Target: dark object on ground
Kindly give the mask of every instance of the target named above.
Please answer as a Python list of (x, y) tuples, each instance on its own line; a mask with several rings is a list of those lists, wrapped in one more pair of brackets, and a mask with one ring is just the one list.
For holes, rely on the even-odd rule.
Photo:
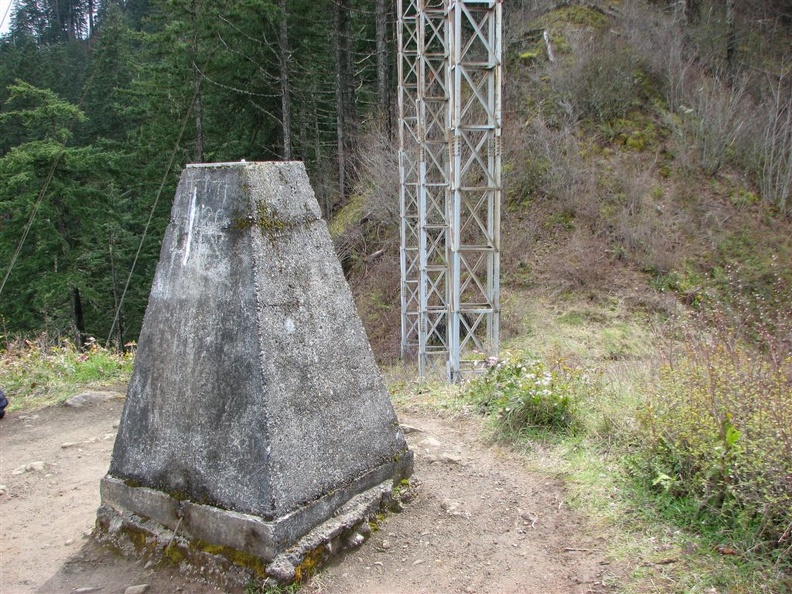
[(2, 419), (5, 415), (5, 409), (8, 405), (8, 401), (2, 389), (0, 389), (0, 419)]

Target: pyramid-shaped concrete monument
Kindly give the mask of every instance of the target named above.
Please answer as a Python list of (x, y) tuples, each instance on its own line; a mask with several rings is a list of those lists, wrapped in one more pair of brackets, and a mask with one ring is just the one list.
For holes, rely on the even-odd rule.
[(144, 555), (164, 554), (180, 561), (189, 551), (225, 558), (279, 580), (291, 580), (308, 557), (313, 564), (320, 549), (328, 551), (346, 541), (358, 544), (368, 529), (367, 519), (388, 501), (395, 486), (412, 472), (412, 459), (379, 372), (302, 163), (239, 163), (188, 166), (181, 176), (149, 300), (109, 473), (102, 481), (96, 535)]

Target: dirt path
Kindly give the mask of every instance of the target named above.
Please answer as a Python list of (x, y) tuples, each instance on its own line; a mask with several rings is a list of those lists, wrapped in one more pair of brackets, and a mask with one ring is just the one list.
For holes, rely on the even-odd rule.
[[(603, 583), (615, 581), (605, 560), (602, 543), (588, 533), (587, 523), (564, 505), (564, 487), (559, 481), (525, 471), (513, 454), (483, 444), (478, 419), (464, 418), (443, 419), (404, 409), (398, 412), (416, 456), (415, 476), (416, 496), (401, 514), (393, 514), (367, 542), (330, 565), (303, 586), (305, 594), (384, 593), (558, 593), (571, 594), (609, 591)], [(129, 585), (148, 584), (151, 594), (181, 592), (201, 594), (220, 591), (209, 584), (186, 580), (175, 568), (156, 569), (122, 559), (96, 546), (88, 536), (99, 501), (98, 482), (108, 468), (115, 429), (123, 404), (117, 399), (77, 409), (53, 408), (29, 415), (9, 414), (0, 424), (0, 513), (0, 594), (69, 593), (79, 588), (101, 588), (101, 594), (122, 594)]]

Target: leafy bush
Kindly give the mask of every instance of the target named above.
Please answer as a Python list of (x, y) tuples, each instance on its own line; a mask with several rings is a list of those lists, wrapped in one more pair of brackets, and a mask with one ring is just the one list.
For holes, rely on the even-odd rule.
[(0, 352), (0, 383), (9, 398), (9, 410), (32, 409), (55, 404), (73, 396), (75, 392), (85, 388), (96, 387), (116, 382), (126, 382), (131, 374), (133, 357), (96, 346), (82, 353), (71, 342), (63, 340), (53, 346), (44, 336), (38, 341), (22, 340), (8, 344), (5, 350)]
[[(742, 305), (730, 311), (714, 310), (685, 331), (683, 352), (669, 356), (641, 416), (640, 452), (638, 458), (641, 475), (658, 491), (676, 500), (695, 503), (697, 525), (706, 525), (728, 533), (734, 545), (755, 551), (770, 551), (780, 561), (790, 562), (792, 522), (792, 340), (792, 313), (789, 309), (777, 310), (775, 300), (758, 294), (741, 299)], [(779, 284), (779, 299), (789, 293)]]
[(483, 375), (471, 381), (466, 387), (465, 396), (477, 405), (482, 412), (496, 416), (500, 428), (512, 432), (517, 432), (527, 429), (566, 429), (574, 427), (577, 422), (574, 406), (572, 379), (568, 370), (564, 368), (550, 369), (541, 361), (527, 354), (508, 354)]

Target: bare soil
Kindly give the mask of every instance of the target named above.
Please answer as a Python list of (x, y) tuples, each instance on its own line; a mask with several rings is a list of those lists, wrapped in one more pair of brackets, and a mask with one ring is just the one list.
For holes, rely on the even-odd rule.
[[(618, 572), (606, 559), (604, 543), (592, 534), (587, 520), (566, 506), (564, 483), (558, 479), (526, 471), (516, 455), (485, 442), (479, 419), (465, 416), (443, 418), (415, 410), (399, 410), (399, 415), (415, 454), (414, 497), (401, 513), (391, 514), (362, 546), (338, 558), (303, 585), (301, 591), (308, 594), (439, 593), (603, 593), (618, 580)], [(80, 408), (55, 407), (29, 414), (9, 413), (0, 423), (0, 593), (5, 594), (100, 592), (104, 594), (123, 594), (128, 586), (147, 584), (149, 594), (183, 592), (200, 594), (223, 591), (203, 580), (181, 575), (176, 567), (147, 567), (140, 561), (124, 559), (96, 544), (90, 535), (99, 501), (98, 484), (109, 465), (116, 428), (123, 402), (120, 397)]]

